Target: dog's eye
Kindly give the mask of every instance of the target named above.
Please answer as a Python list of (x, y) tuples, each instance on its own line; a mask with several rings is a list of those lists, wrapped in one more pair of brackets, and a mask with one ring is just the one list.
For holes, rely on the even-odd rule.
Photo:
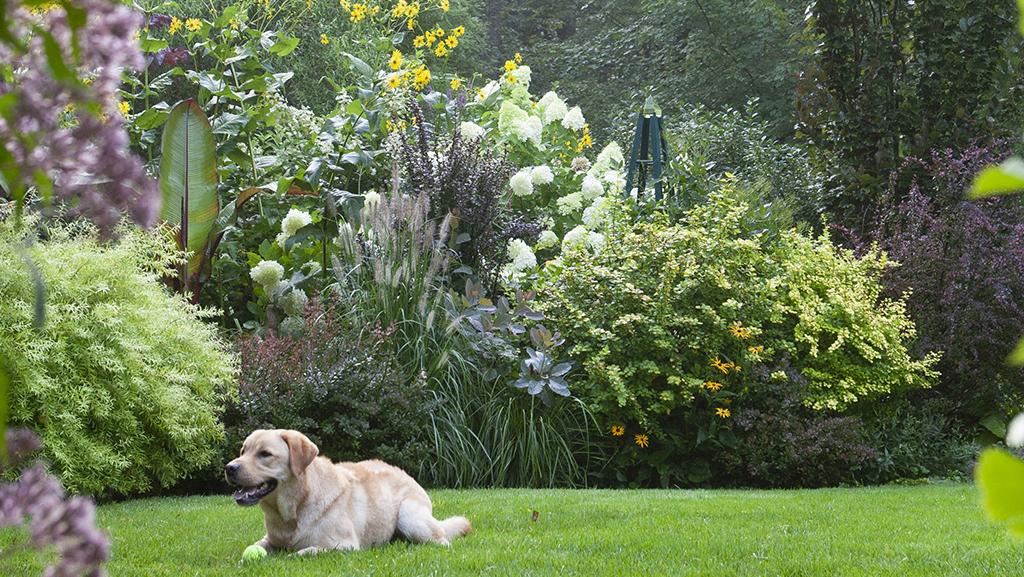
[(273, 455), (269, 452), (264, 450), (259, 452), (258, 455), (259, 458), (268, 458), (272, 456)]

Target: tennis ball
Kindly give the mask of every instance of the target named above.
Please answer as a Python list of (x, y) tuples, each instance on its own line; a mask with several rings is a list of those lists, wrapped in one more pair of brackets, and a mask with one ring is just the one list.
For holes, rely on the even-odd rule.
[(251, 545), (244, 550), (242, 556), (242, 562), (255, 562), (263, 560), (268, 554), (267, 550), (259, 545)]

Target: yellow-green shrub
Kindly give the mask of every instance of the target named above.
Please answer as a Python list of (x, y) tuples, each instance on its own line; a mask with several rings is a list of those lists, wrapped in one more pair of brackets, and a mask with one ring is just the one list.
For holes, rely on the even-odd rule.
[[(560, 259), (545, 266), (531, 288), (537, 290), (538, 307), (565, 337), (568, 355), (581, 366), (570, 386), (573, 393), (587, 403), (610, 433), (615, 426), (614, 454), (653, 465), (663, 482), (676, 476), (699, 481), (711, 474), (709, 465), (685, 468), (679, 464), (703, 452), (710, 462), (714, 453), (737, 446), (731, 423), (744, 407), (758, 406), (758, 395), (780, 381), (791, 380), (805, 409), (843, 411), (856, 404), (902, 390), (931, 386), (936, 358), (913, 359), (906, 346), (915, 336), (913, 323), (905, 314), (903, 302), (880, 298), (879, 276), (888, 264), (883, 254), (872, 253), (862, 258), (835, 247), (827, 236), (812, 237), (793, 231), (764, 231), (728, 181), (707, 202), (690, 209), (678, 224), (661, 214), (641, 218), (625, 205), (615, 206), (601, 243), (580, 244), (566, 250)], [(648, 447), (633, 435), (647, 435)]]
[[(22, 238), (33, 231), (0, 220), (0, 355), (11, 378), (10, 422), (36, 429), (44, 440), (45, 455), (70, 491), (100, 495), (135, 493), (149, 489), (155, 482), (165, 487), (210, 462), (224, 433), (216, 417), (224, 395), (234, 387), (235, 359), (212, 325), (201, 322), (202, 311), (165, 289), (158, 279), (166, 266), (179, 257), (158, 233), (125, 231), (118, 243), (101, 243), (85, 225), (49, 228), (48, 237), (22, 253)], [(36, 264), (45, 284), (45, 326), (33, 328), (35, 291), (23, 255)]]

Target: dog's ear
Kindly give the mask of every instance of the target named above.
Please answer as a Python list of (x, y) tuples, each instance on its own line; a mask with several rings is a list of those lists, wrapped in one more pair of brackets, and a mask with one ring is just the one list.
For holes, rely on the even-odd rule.
[(280, 434), (289, 447), (289, 465), (294, 476), (300, 476), (318, 455), (318, 447), (304, 435), (298, 431), (290, 430), (285, 430)]

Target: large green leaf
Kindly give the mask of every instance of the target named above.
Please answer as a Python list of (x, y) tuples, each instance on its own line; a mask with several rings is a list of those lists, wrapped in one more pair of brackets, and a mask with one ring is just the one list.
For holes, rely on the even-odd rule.
[(172, 110), (165, 124), (162, 139), (159, 184), (163, 202), (161, 216), (162, 220), (177, 226), (178, 246), (189, 251), (188, 277), (199, 273), (220, 207), (217, 192), (217, 167), (214, 138), (209, 121), (197, 104), (191, 99), (179, 103)]
[(989, 448), (982, 453), (976, 468), (976, 481), (981, 492), (983, 505), (989, 516), (993, 521), (1006, 525), (1014, 535), (1024, 536), (1024, 463), (1006, 451), (1001, 449)]
[(984, 169), (976, 176), (969, 192), (968, 197), (974, 199), (996, 195), (1012, 194), (1024, 190), (1024, 161), (1014, 156), (997, 166), (989, 166)]

